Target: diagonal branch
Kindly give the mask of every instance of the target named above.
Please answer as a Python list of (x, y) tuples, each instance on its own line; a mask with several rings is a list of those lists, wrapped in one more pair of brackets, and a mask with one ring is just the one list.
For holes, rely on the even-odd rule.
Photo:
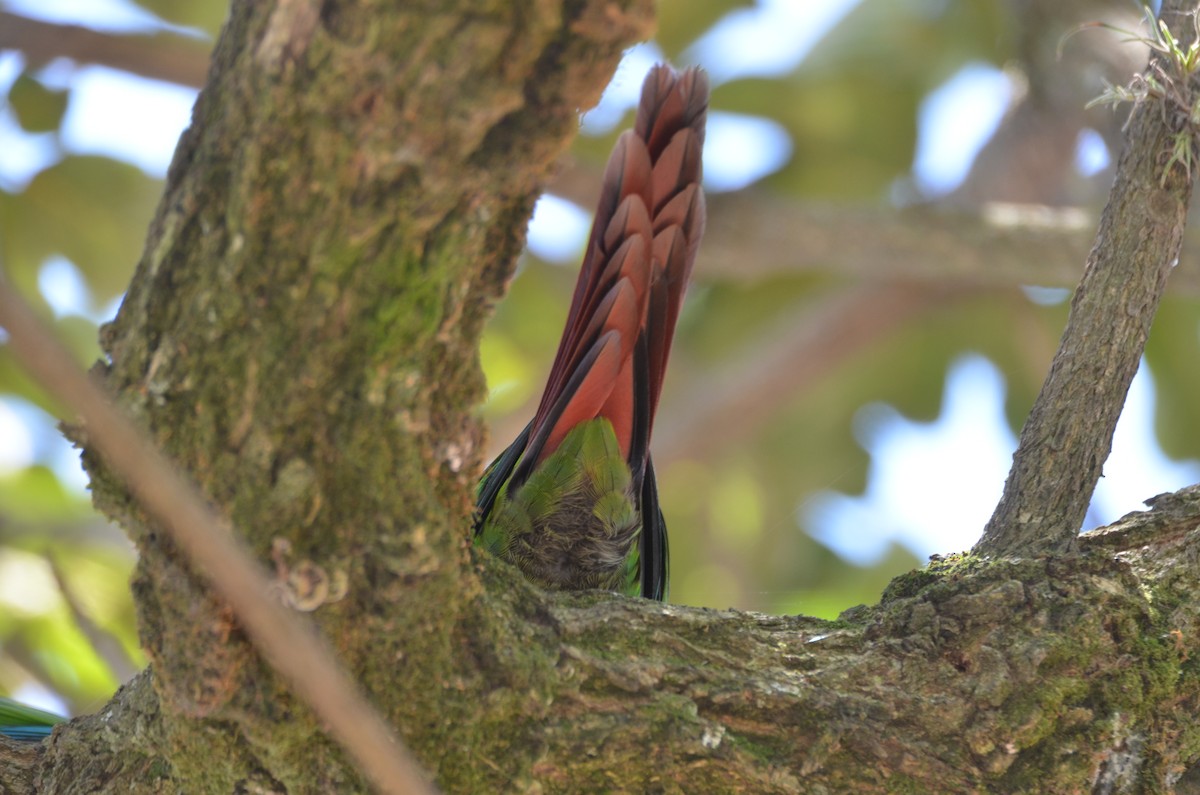
[[(1063, 551), (1072, 547), (1111, 447), (1112, 435), (1145, 345), (1152, 320), (1180, 253), (1192, 185), (1190, 169), (1170, 158), (1182, 139), (1192, 162), (1193, 134), (1187, 123), (1191, 107), (1177, 107), (1173, 98), (1144, 100), (1133, 110), (1125, 148), (1117, 166), (1116, 178), (1082, 280), (1076, 292), (1064, 334), (1048, 376), (1026, 422), (1003, 495), (975, 551), (995, 556)], [(1194, 3), (1176, 0), (1164, 4), (1160, 17), (1177, 29), (1179, 19)], [(1149, 68), (1171, 74), (1174, 66), (1154, 55)], [(1179, 90), (1190, 96), (1191, 74), (1179, 76)]]
[(933, 290), (924, 285), (889, 283), (856, 285), (821, 300), (820, 307), (788, 317), (746, 345), (739, 362), (681, 388), (690, 397), (661, 418), (655, 432), (656, 461), (700, 455), (749, 436), (773, 417), (780, 406), (811, 386), (850, 357), (891, 334), (922, 312), (969, 292), (961, 288)]

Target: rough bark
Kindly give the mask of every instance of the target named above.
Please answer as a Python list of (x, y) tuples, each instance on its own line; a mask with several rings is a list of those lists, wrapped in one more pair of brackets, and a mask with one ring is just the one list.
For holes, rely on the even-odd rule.
[[(949, 558), (895, 581), (878, 606), (852, 609), (835, 622), (677, 607), (599, 593), (543, 594), (499, 562), (471, 556), (465, 534), (480, 433), (469, 412), (482, 387), (473, 351), (482, 319), (508, 276), (537, 187), (575, 126), (574, 108), (594, 98), (625, 43), (646, 32), (645, 5), (612, 2), (362, 5), (280, 1), (236, 3), (129, 295), (105, 342), (112, 361), (98, 373), (159, 444), (192, 476), (262, 560), (276, 566), (286, 598), (312, 613), (345, 662), (447, 792), (951, 792), (1140, 792), (1182, 787), (1200, 754), (1200, 669), (1189, 651), (1200, 627), (1195, 593), (1200, 575), (1200, 488), (1161, 499), (1152, 511), (1086, 537), (1072, 555), (989, 561), (970, 556)], [(346, 792), (364, 789), (363, 780), (244, 641), (236, 620), (89, 453), (97, 504), (128, 527), (142, 554), (134, 585), (142, 637), (154, 664), (97, 713), (76, 720), (33, 749), (0, 742), (0, 790), (7, 792)], [(346, 584), (322, 599), (285, 575), (302, 568)]]

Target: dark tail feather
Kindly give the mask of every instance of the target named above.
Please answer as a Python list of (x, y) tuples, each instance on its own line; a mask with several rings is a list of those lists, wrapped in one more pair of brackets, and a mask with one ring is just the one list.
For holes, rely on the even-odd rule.
[(657, 485), (652, 463), (647, 459), (641, 494), (642, 529), (639, 544), (641, 576), (641, 595), (646, 598), (662, 601), (668, 596), (669, 566), (668, 541), (665, 522), (658, 502)]

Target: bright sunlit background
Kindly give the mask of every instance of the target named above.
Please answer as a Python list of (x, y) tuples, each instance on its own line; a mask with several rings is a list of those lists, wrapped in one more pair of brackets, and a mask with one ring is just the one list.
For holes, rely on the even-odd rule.
[[(781, 402), (752, 439), (702, 460), (685, 456), (658, 464), (673, 553), (673, 602), (833, 616), (853, 603), (873, 600), (886, 580), (935, 553), (969, 548), (998, 499), (1015, 441), (1015, 428), (1042, 373), (995, 362), (969, 332), (957, 350), (949, 323), (975, 324), (1015, 338), (1041, 334), (1052, 346), (1065, 314), (1066, 290), (1038, 290), (977, 305), (1022, 304), (1011, 316), (963, 309), (880, 343), (884, 348), (938, 338), (937, 352), (887, 376), (893, 383), (867, 386), (872, 364), (848, 362), (810, 395)], [(709, 13), (717, 23), (677, 42), (672, 23), (686, 16), (687, 0), (663, 3), (663, 34), (629, 52), (600, 105), (583, 116), (578, 158), (595, 168), (619, 128), (628, 124), (645, 72), (659, 60), (704, 64), (715, 86), (704, 159), (711, 212), (720, 212), (716, 196), (749, 188), (807, 200), (913, 203), (953, 195), (1013, 103), (1028, 90), (1005, 64), (1006, 25), (996, 4), (882, 0), (764, 0), (749, 8)], [(115, 314), (180, 131), (188, 124), (196, 90), (58, 57), (31, 69), (26, 55), (0, 51), (0, 94), (13, 100), (0, 109), (0, 233), (0, 255), (20, 288), (37, 292), (85, 362), (99, 356), (94, 327)], [(59, 709), (51, 687), (76, 707), (111, 690), (123, 669), (110, 656), (90, 651), (81, 621), (93, 620), (116, 640), (130, 665), (141, 665), (123, 581), (133, 553), (86, 508), (86, 483), (76, 453), (58, 434), (49, 406), (0, 359), (0, 690)], [(538, 203), (529, 231), (529, 250), (513, 287), (512, 310), (503, 305), (483, 344), (492, 397), (484, 411), (500, 435), (523, 424), (543, 383), (590, 220), (590, 209), (549, 193)], [(782, 275), (777, 284), (724, 283), (706, 269), (702, 252), (662, 410), (698, 397), (671, 391), (675, 380), (723, 366), (734, 337), (761, 319), (819, 302), (829, 276)], [(1139, 508), (1146, 497), (1200, 481), (1200, 461), (1169, 459), (1156, 438), (1157, 377), (1142, 363), (1087, 523), (1100, 525)], [(173, 23), (123, 0), (4, 0), (0, 7), (21, 16), (120, 34), (165, 31), (203, 40), (214, 32)], [(857, 13), (861, 37), (876, 29), (895, 30), (877, 57), (897, 59), (865, 78), (839, 61), (850, 39), (842, 22)], [(1074, 155), (1074, 177), (1102, 181), (1112, 157), (1101, 133), (1083, 126)], [(960, 51), (926, 66), (912, 54), (937, 45), (904, 40), (960, 22), (984, 44), (956, 38)], [(104, 276), (65, 242), (74, 224), (99, 226), (84, 241), (113, 255), (120, 277)], [(41, 107), (62, 104), (61, 116), (38, 126), (19, 113), (18, 92), (36, 94)], [(871, 91), (912, 97), (892, 119), (875, 95), (856, 108), (854, 88)], [(1174, 311), (1189, 350), (1198, 339), (1194, 303)], [(116, 219), (108, 202), (137, 207), (136, 217)], [(892, 405), (890, 388), (901, 388), (911, 412)], [(884, 122), (897, 125), (878, 142), (868, 136)], [(1191, 400), (1172, 379), (1172, 406)], [(96, 531), (86, 544), (70, 547), (82, 527)], [(1018, 400), (1009, 391), (1014, 371), (1023, 385)], [(174, 21), (169, 4), (144, 3)], [(867, 44), (844, 57), (871, 60)], [(37, 244), (21, 242), (21, 231), (44, 236)], [(1199, 440), (1188, 437), (1182, 447), (1195, 456)], [(843, 453), (825, 452), (836, 439)]]

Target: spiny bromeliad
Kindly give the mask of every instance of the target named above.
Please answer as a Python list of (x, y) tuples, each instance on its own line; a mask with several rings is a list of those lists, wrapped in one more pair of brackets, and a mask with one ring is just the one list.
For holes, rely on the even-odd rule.
[(661, 64), (646, 77), (634, 129), (621, 134), (606, 168), (599, 204), (562, 337), (539, 408), (522, 433), (486, 470), (477, 490), (476, 542), (522, 569), (527, 577), (541, 585), (560, 589), (607, 589), (664, 600), (668, 581), (667, 537), (648, 446), (673, 334), (688, 278), (705, 224), (705, 203), (701, 185), (701, 155), (708, 101), (707, 75), (694, 67), (681, 73)]

